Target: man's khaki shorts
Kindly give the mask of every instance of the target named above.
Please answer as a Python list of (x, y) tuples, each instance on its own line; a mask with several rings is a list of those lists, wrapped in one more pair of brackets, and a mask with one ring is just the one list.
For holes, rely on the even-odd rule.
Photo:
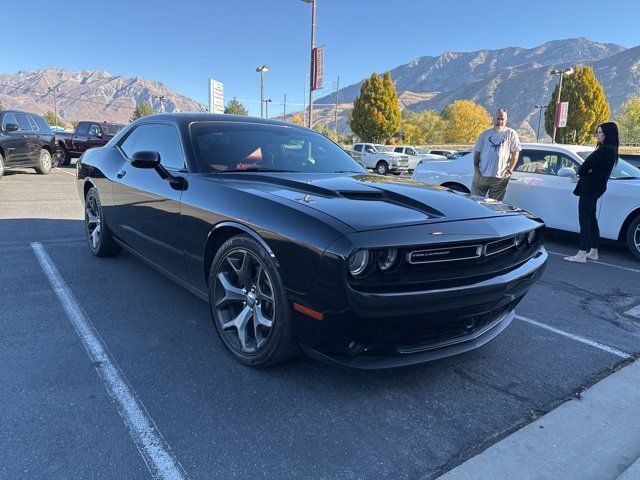
[(487, 196), (496, 200), (503, 201), (507, 188), (510, 177), (508, 176), (503, 178), (495, 177), (485, 177), (476, 172), (474, 175), (471, 191), (472, 195)]

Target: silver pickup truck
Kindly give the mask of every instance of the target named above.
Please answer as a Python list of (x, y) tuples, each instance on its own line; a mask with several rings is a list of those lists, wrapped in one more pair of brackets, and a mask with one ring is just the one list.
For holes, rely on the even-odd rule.
[(352, 148), (356, 152), (360, 153), (362, 157), (362, 163), (366, 168), (375, 170), (378, 174), (385, 175), (390, 172), (396, 175), (399, 175), (408, 169), (408, 156), (406, 155), (393, 152), (393, 147), (378, 144), (368, 143), (355, 143)]

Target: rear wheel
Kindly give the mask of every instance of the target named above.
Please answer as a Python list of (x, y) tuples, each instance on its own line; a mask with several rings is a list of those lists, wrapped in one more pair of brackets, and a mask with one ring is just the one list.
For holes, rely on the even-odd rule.
[(630, 224), (627, 230), (626, 239), (627, 246), (630, 251), (636, 258), (640, 260), (640, 215), (638, 215)]
[(52, 167), (52, 157), (49, 151), (45, 149), (41, 149), (36, 168), (37, 172), (41, 174), (50, 174)]
[(289, 303), (277, 268), (272, 258), (259, 242), (247, 235), (238, 235), (229, 239), (220, 247), (213, 260), (209, 277), (209, 303), (216, 328), (224, 344), (236, 359), (244, 364), (255, 367), (265, 367), (284, 361), (298, 353), (299, 348), (294, 334)]
[(59, 165), (65, 165), (69, 164), (71, 159), (70, 155), (68, 151), (65, 147), (60, 147), (60, 154)]
[(379, 161), (376, 166), (376, 172), (381, 175), (386, 175), (389, 171), (388, 164), (384, 161)]
[(115, 241), (104, 219), (101, 205), (98, 193), (95, 188), (91, 188), (87, 193), (85, 200), (85, 229), (87, 237), (88, 246), (92, 254), (98, 256), (113, 256), (119, 254), (122, 249)]
[(1, 179), (4, 173), (4, 158), (2, 154), (0, 152), (0, 177)]

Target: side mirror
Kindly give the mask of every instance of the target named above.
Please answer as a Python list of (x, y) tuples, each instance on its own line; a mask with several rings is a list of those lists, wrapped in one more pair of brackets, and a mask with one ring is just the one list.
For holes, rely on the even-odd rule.
[(102, 131), (98, 131), (95, 133), (95, 137), (96, 136), (100, 138), (102, 138), (104, 135)]
[(160, 156), (158, 152), (152, 151), (139, 151), (134, 153), (131, 158), (131, 165), (136, 168), (147, 168), (145, 169), (156, 168), (160, 163)]
[(5, 132), (11, 132), (19, 130), (19, 126), (17, 124), (9, 123), (5, 125)]
[(577, 182), (577, 176), (575, 171), (571, 168), (567, 167), (563, 167), (557, 172), (557, 176), (570, 178), (573, 182)]

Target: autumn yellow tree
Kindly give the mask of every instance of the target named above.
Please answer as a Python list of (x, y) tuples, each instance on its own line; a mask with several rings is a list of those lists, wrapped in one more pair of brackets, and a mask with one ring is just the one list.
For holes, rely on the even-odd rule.
[(298, 114), (294, 114), (292, 118), (289, 121), (292, 123), (304, 126), (304, 122), (301, 114), (297, 113)]
[(480, 133), (491, 126), (492, 118), (485, 108), (469, 100), (457, 100), (445, 108), (442, 113), (442, 117), (444, 122), (444, 140), (448, 143), (470, 143), (475, 142)]
[(442, 143), (444, 140), (444, 123), (442, 118), (439, 113), (434, 110), (428, 110), (417, 113), (404, 111), (402, 117), (402, 129), (403, 143), (411, 145), (434, 144)]
[(621, 106), (621, 113), (614, 118), (620, 130), (620, 140), (629, 143), (636, 143), (640, 142), (640, 96), (637, 96), (630, 99)]

